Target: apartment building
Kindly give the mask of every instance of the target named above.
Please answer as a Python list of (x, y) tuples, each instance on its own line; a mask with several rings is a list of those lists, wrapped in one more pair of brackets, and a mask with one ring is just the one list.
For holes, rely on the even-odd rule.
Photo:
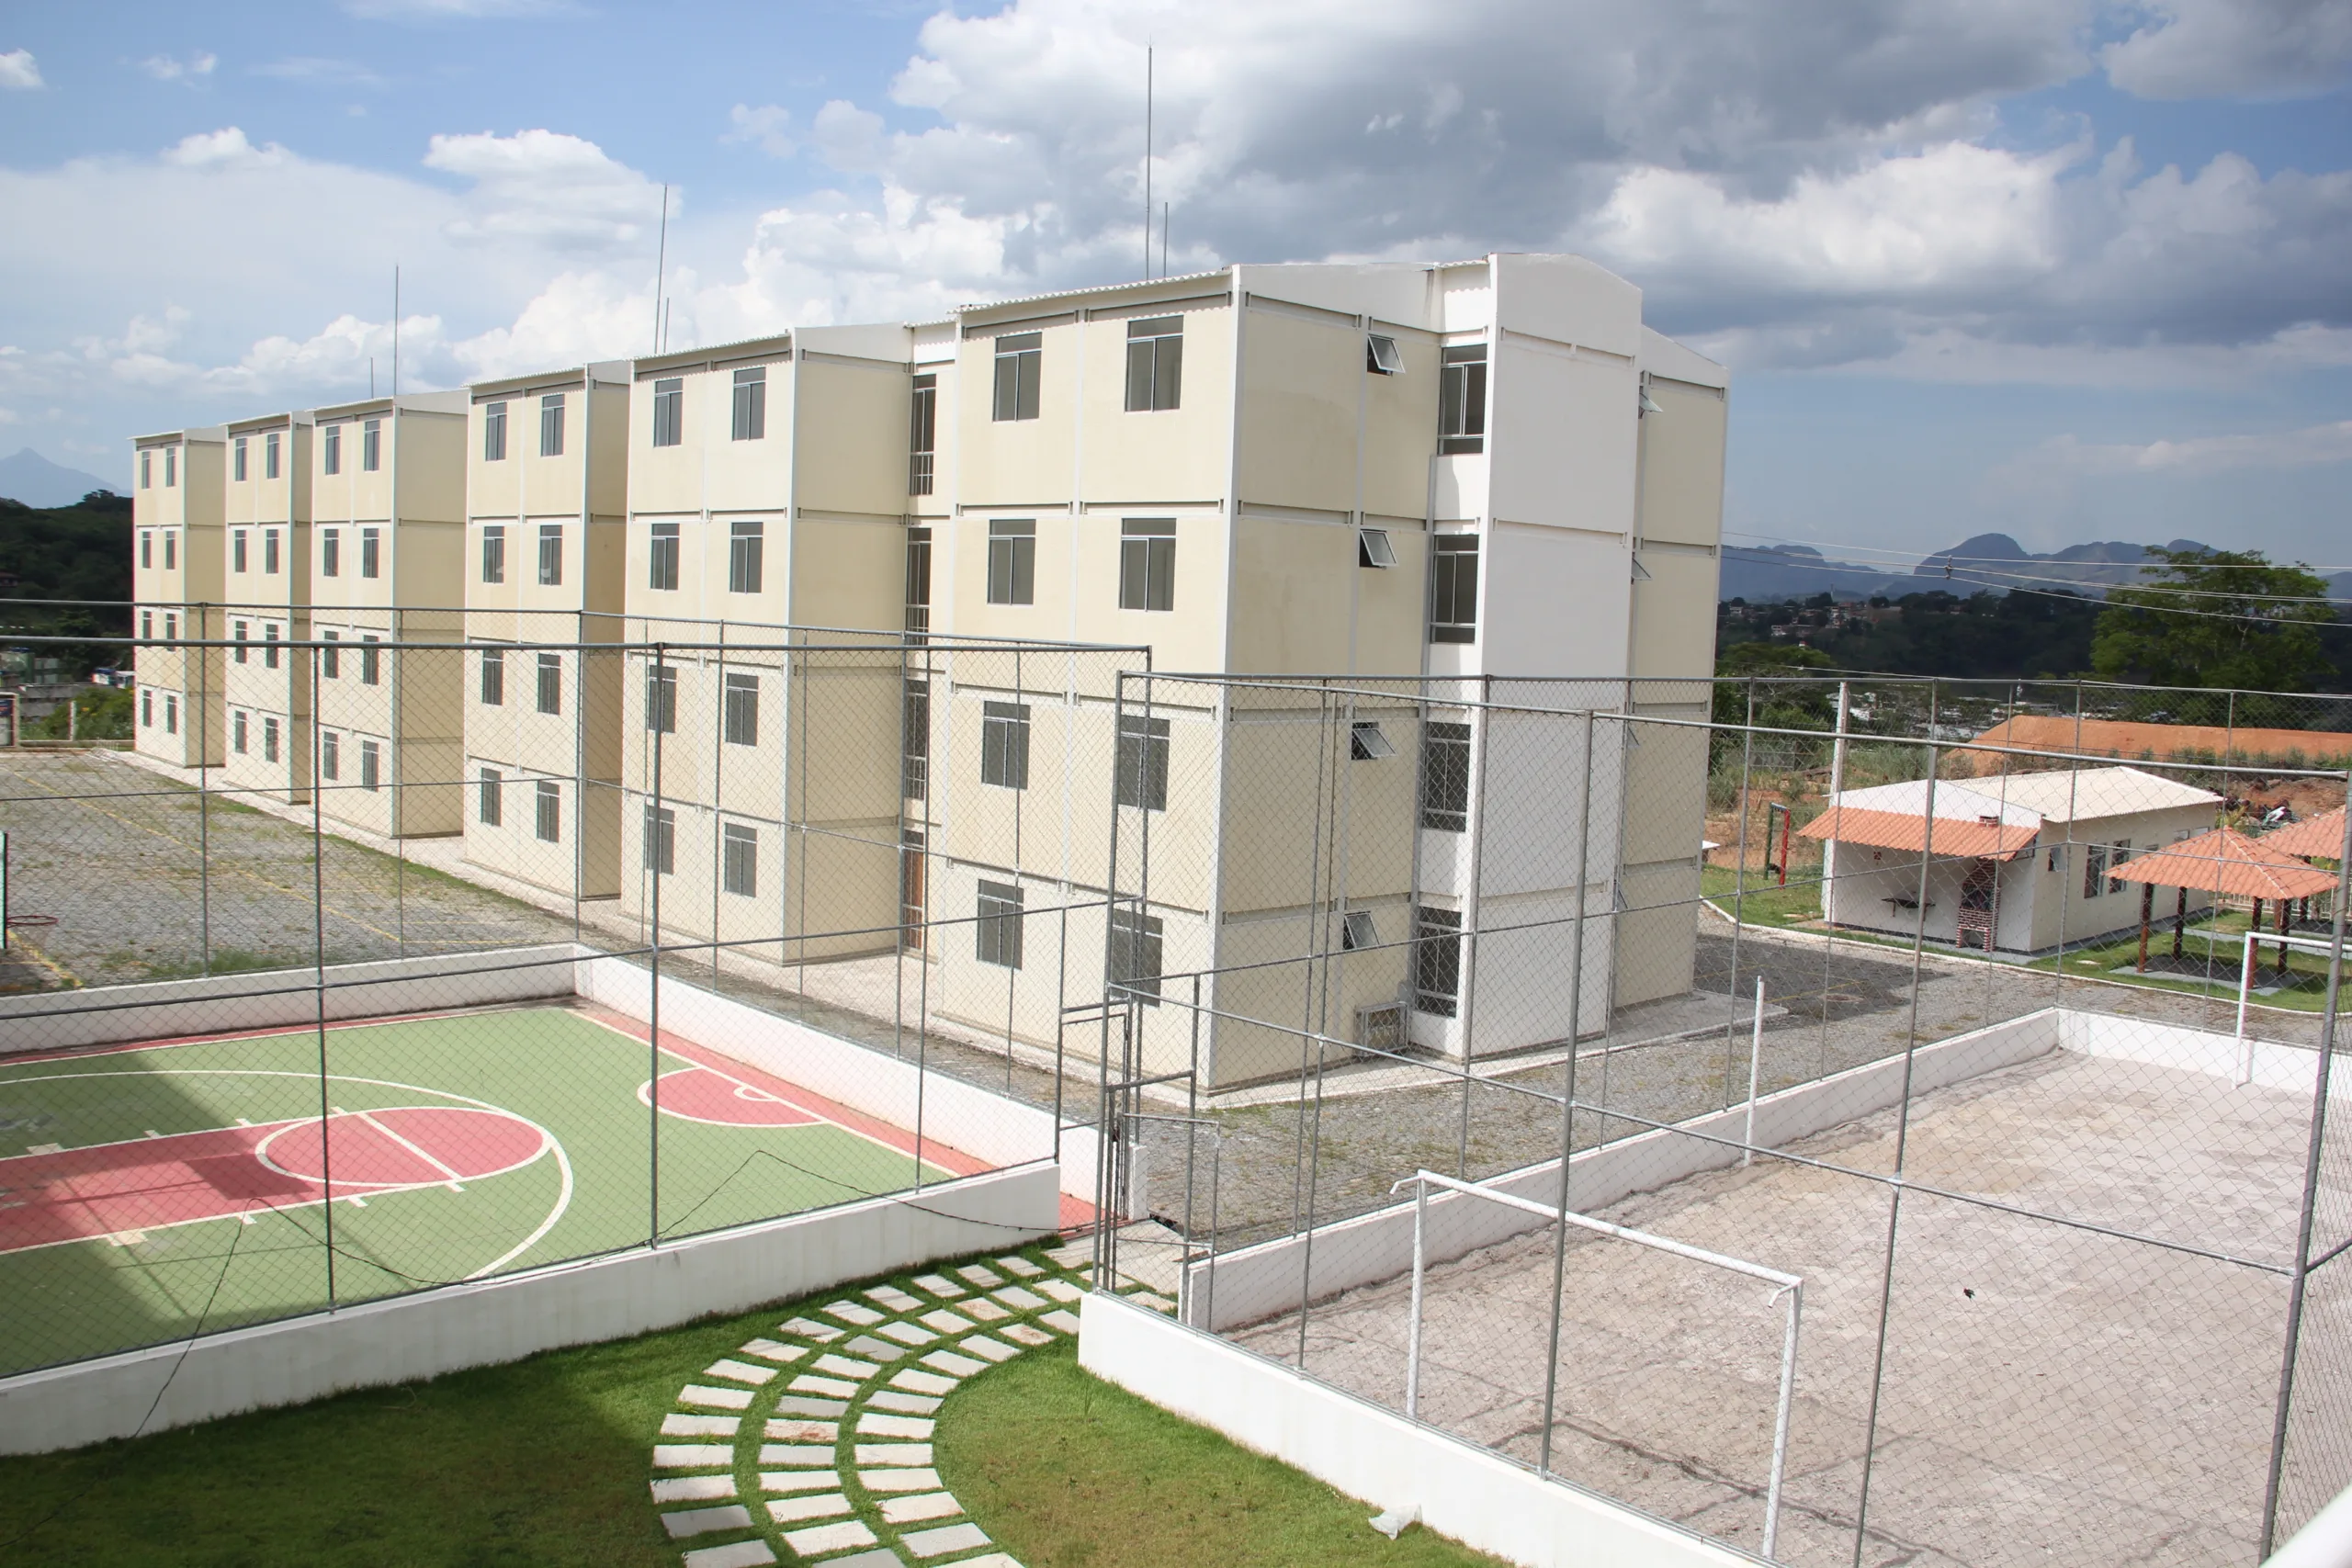
[[(375, 399), (312, 411), (309, 605), (317, 650), (317, 765), (323, 814), (371, 832), (394, 837), (455, 834), (462, 830), (463, 660), (456, 646), (464, 637), (468, 395), (461, 391)], [(410, 650), (388, 660), (377, 644), (407, 643)], [(417, 650), (416, 644), (450, 643), (447, 655)]]
[(221, 636), (225, 553), (223, 521), (226, 432), (218, 427), (166, 432), (133, 440), (133, 589), (138, 694), (134, 749), (177, 767), (217, 765), (227, 746), (221, 650), (177, 647), (179, 638), (217, 639)]
[(595, 649), (622, 637), (630, 409), (629, 365), (610, 361), (477, 384), (469, 389), (463, 578), (470, 667), (464, 677), (464, 850), (469, 862), (556, 892), (591, 899), (620, 893), (621, 671), (619, 655)]
[(227, 746), (221, 761), (222, 784), (287, 802), (308, 802), (311, 781), (311, 664), (306, 653), (282, 646), (310, 637), (310, 533), (311, 415), (294, 411), (231, 423), (225, 429), (226, 457), (222, 510), (227, 549), (224, 591), (228, 656), (223, 669)]

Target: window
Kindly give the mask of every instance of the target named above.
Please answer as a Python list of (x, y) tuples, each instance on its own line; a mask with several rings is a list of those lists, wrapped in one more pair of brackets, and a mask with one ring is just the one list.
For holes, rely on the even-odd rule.
[(153, 530), (144, 530), (140, 533), (139, 554), (139, 564), (141, 569), (152, 569), (153, 562)]
[(991, 519), (989, 527), (987, 601), (993, 604), (1033, 604), (1035, 546), (1034, 519)]
[(164, 448), (164, 488), (175, 488), (176, 484), (177, 449), (175, 446)]
[(369, 418), (362, 422), (361, 465), (363, 471), (375, 472), (380, 470), (381, 450), (381, 419)]
[(736, 370), (732, 378), (731, 439), (738, 441), (764, 439), (766, 370), (763, 366)]
[(1373, 333), (1366, 337), (1366, 369), (1369, 373), (1391, 376), (1403, 375), (1405, 367), (1396, 342), (1393, 336)]
[(1456, 1015), (1459, 997), (1461, 952), (1461, 916), (1459, 912), (1420, 907), (1414, 911), (1415, 934), (1414, 961), (1415, 1010), (1449, 1019)]
[(2106, 889), (2107, 845), (2092, 843), (2085, 845), (2085, 857), (2082, 897), (2086, 899), (2101, 897)]
[(668, 378), (654, 380), (651, 444), (656, 448), (676, 446), (682, 444), (683, 403), (683, 378)]
[(141, 691), (140, 705), (141, 728), (153, 728), (153, 693), (150, 691)]
[(560, 842), (560, 786), (552, 780), (538, 780), (535, 785), (535, 835), (540, 841), (554, 843)]
[(1030, 730), (1030, 710), (1026, 705), (990, 701), (983, 704), (982, 747), (982, 783), (1015, 789), (1025, 789), (1027, 784)]
[(910, 457), (909, 493), (921, 496), (933, 494), (936, 417), (937, 374), (928, 373), (913, 377), (910, 421)]
[(264, 479), (275, 480), (281, 476), (282, 432), (269, 432), (264, 435)]
[(265, 761), (274, 763), (279, 760), (280, 726), (276, 716), (265, 716), (263, 721), (263, 755)]
[(909, 529), (906, 563), (905, 628), (909, 642), (920, 643), (928, 637), (933, 539), (931, 529), (916, 527)]
[(331, 782), (339, 778), (339, 737), (334, 731), (322, 731), (320, 739), (320, 765), (322, 776)]
[(1125, 908), (1114, 908), (1110, 915), (1108, 952), (1109, 980), (1134, 994), (1132, 998), (1152, 1007), (1159, 1004), (1162, 972), (1162, 920)]
[(340, 530), (335, 528), (323, 528), (319, 533), (320, 547), (319, 557), (321, 575), (325, 578), (338, 578), (340, 570)]
[(1131, 519), (1123, 520), (1120, 564), (1120, 608), (1161, 612), (1172, 610), (1172, 580), (1176, 546), (1174, 519)]
[(503, 461), (506, 457), (507, 404), (502, 400), (484, 404), (483, 461), (491, 462)]
[(483, 705), (499, 706), (503, 704), (505, 659), (503, 649), (485, 649), (481, 653), (480, 700)]
[(1034, 332), (1001, 336), (995, 338), (993, 419), (999, 422), (1037, 419), (1039, 401), (1038, 392), (1042, 358), (1042, 333)]
[(239, 754), (248, 754), (248, 714), (240, 709), (232, 715), (232, 740), (233, 750)]
[(758, 835), (755, 827), (731, 822), (723, 824), (721, 833), (721, 872), (722, 890), (728, 894), (750, 897), (757, 895)]
[(177, 613), (167, 611), (164, 615), (165, 636), (167, 641), (176, 641), (179, 634)]
[(560, 654), (540, 651), (537, 659), (536, 706), (538, 713), (551, 716), (561, 714), (561, 665)]
[(481, 544), (481, 581), (487, 584), (503, 583), (505, 531), (503, 525), (484, 525)]
[(241, 483), (249, 478), (248, 460), (249, 438), (240, 435), (232, 441), (232, 479)]
[(543, 395), (539, 400), (540, 411), (539, 454), (542, 457), (561, 456), (564, 450), (565, 421), (565, 395), (560, 393)]
[(2127, 840), (2118, 842), (2110, 846), (2108, 860), (2109, 875), (2105, 890), (2111, 895), (2127, 891), (2127, 884), (2114, 874), (2132, 858), (2132, 845)]
[(680, 547), (680, 525), (674, 523), (651, 525), (649, 555), (649, 588), (654, 591), (673, 591), (677, 590)]
[(341, 635), (337, 630), (328, 629), (322, 632), (322, 640), (324, 645), (320, 651), (322, 675), (328, 679), (340, 679), (340, 649), (338, 646)]
[(479, 774), (477, 792), (477, 810), (479, 821), (484, 826), (496, 827), (503, 825), (503, 776), (498, 769), (481, 768)]
[(263, 570), (265, 574), (275, 575), (279, 574), (281, 564), (280, 543), (280, 530), (277, 528), (265, 528), (263, 532)]
[(760, 678), (755, 674), (729, 671), (724, 677), (722, 695), (722, 729), (724, 743), (732, 745), (756, 746), (758, 742)]
[(1476, 535), (1440, 535), (1432, 540), (1430, 641), (1442, 643), (1471, 643), (1476, 641), (1479, 542)]
[(1378, 935), (1373, 916), (1369, 911), (1356, 910), (1344, 913), (1340, 924), (1341, 947), (1343, 951), (1357, 951), (1372, 948), (1378, 944)]
[(649, 803), (643, 808), (643, 842), (642, 869), (657, 875), (673, 874), (675, 868), (675, 814), (673, 808), (656, 807)]
[(176, 694), (166, 694), (164, 700), (165, 721), (164, 726), (167, 734), (176, 735), (178, 731), (179, 700)]
[(360, 576), (364, 579), (375, 579), (379, 576), (380, 559), (380, 530), (374, 527), (364, 527), (360, 530), (361, 545)]
[(1115, 799), (1118, 805), (1158, 810), (1166, 810), (1170, 741), (1170, 721), (1136, 715), (1122, 715), (1119, 719), (1116, 755)]
[(649, 732), (669, 734), (676, 731), (676, 708), (677, 670), (666, 664), (657, 664), (647, 667), (645, 698), (645, 728)]
[(139, 473), (139, 485), (141, 490), (152, 488), (153, 474), (152, 468), (153, 450), (141, 450), (140, 454)]
[(361, 651), (361, 680), (363, 684), (373, 686), (380, 682), (380, 657), (379, 639), (375, 634), (363, 634), (363, 646)]
[(1351, 728), (1351, 759), (1354, 761), (1384, 760), (1396, 755), (1396, 750), (1376, 721), (1354, 722)]
[(1465, 832), (1470, 783), (1471, 727), (1466, 723), (1430, 721), (1424, 726), (1420, 760), (1420, 821), (1423, 828), (1455, 832)]
[(244, 573), (249, 570), (248, 550), (248, 530), (238, 529), (232, 532), (232, 570), (238, 573)]
[(1170, 316), (1129, 321), (1128, 329), (1126, 391), (1126, 412), (1175, 411), (1180, 405), (1182, 345), (1182, 317)]
[(729, 525), (729, 592), (749, 594), (761, 592), (763, 580), (763, 524), (757, 521), (736, 521)]
[(905, 681), (902, 698), (902, 798), (922, 799), (927, 795), (927, 768), (929, 731), (928, 681), (911, 679)]
[(150, 610), (141, 610), (140, 616), (140, 638), (143, 641), (153, 641), (153, 612)]
[(540, 525), (538, 530), (538, 549), (537, 576), (540, 586), (560, 586), (562, 581), (563, 543), (564, 530), (562, 525)]
[(176, 530), (166, 529), (164, 534), (164, 568), (168, 570), (176, 569)]
[(982, 880), (978, 884), (977, 957), (979, 962), (1015, 970), (1022, 968), (1023, 892), (1014, 886)]
[(233, 654), (234, 660), (241, 664), (248, 662), (248, 650), (243, 645), (249, 640), (249, 623), (242, 620), (233, 623), (232, 637), (237, 645)]
[(264, 668), (274, 670), (279, 668), (279, 649), (280, 629), (277, 624), (265, 624), (264, 632), (265, 644), (264, 652)]
[(363, 739), (360, 743), (360, 784), (364, 791), (374, 792), (379, 790), (380, 784), (380, 750), (377, 740)]
[(1396, 567), (1397, 563), (1389, 535), (1385, 529), (1365, 527), (1359, 531), (1359, 565), (1364, 568), (1387, 570)]
[(1487, 371), (1487, 348), (1484, 344), (1450, 346), (1443, 349), (1440, 388), (1441, 399), (1440, 450), (1444, 453), (1476, 453), (1483, 450)]
[(337, 476), (341, 470), (341, 424), (329, 424), (322, 431), (322, 473), (328, 476)]

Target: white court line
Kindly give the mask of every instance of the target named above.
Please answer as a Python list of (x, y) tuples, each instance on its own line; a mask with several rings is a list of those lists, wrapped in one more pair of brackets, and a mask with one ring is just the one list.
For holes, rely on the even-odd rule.
[(372, 1112), (364, 1111), (356, 1114), (358, 1120), (369, 1125), (409, 1150), (432, 1167), (441, 1171), (447, 1179), (447, 1185), (451, 1191), (465, 1191), (458, 1173), (419, 1145), (377, 1120)]

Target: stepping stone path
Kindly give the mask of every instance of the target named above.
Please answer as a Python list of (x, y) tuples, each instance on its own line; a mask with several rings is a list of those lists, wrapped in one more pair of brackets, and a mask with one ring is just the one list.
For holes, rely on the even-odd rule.
[(1077, 1302), (1089, 1287), (1086, 1243), (1008, 1255), (818, 1301), (684, 1381), (653, 1445), (650, 1493), (667, 1535), (683, 1549), (683, 1568), (764, 1568), (764, 1564), (813, 1563), (838, 1568), (1019, 1568), (944, 1485), (933, 1465), (932, 1439), (947, 1397), (965, 1382), (1034, 1348), (1078, 1335)]

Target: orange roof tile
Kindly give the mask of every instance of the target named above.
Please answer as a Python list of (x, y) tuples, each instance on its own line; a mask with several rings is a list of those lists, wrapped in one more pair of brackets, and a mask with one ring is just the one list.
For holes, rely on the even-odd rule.
[(2268, 899), (2306, 897), (2335, 888), (2336, 877), (2234, 829), (2220, 829), (2138, 856), (2108, 873), (2112, 879)]
[(2345, 808), (2340, 807), (2332, 811), (2263, 834), (2256, 841), (2267, 849), (2306, 859), (2315, 857), (2334, 859), (2342, 853)]
[[(1929, 846), (1924, 818), (1908, 813), (1833, 806), (1799, 830), (1799, 837), (1916, 852)], [(1935, 852), (1955, 856), (2011, 859), (2030, 849), (2039, 830), (2033, 826), (1989, 823), (1978, 819), (1938, 817), (1933, 823), (1932, 848)]]

